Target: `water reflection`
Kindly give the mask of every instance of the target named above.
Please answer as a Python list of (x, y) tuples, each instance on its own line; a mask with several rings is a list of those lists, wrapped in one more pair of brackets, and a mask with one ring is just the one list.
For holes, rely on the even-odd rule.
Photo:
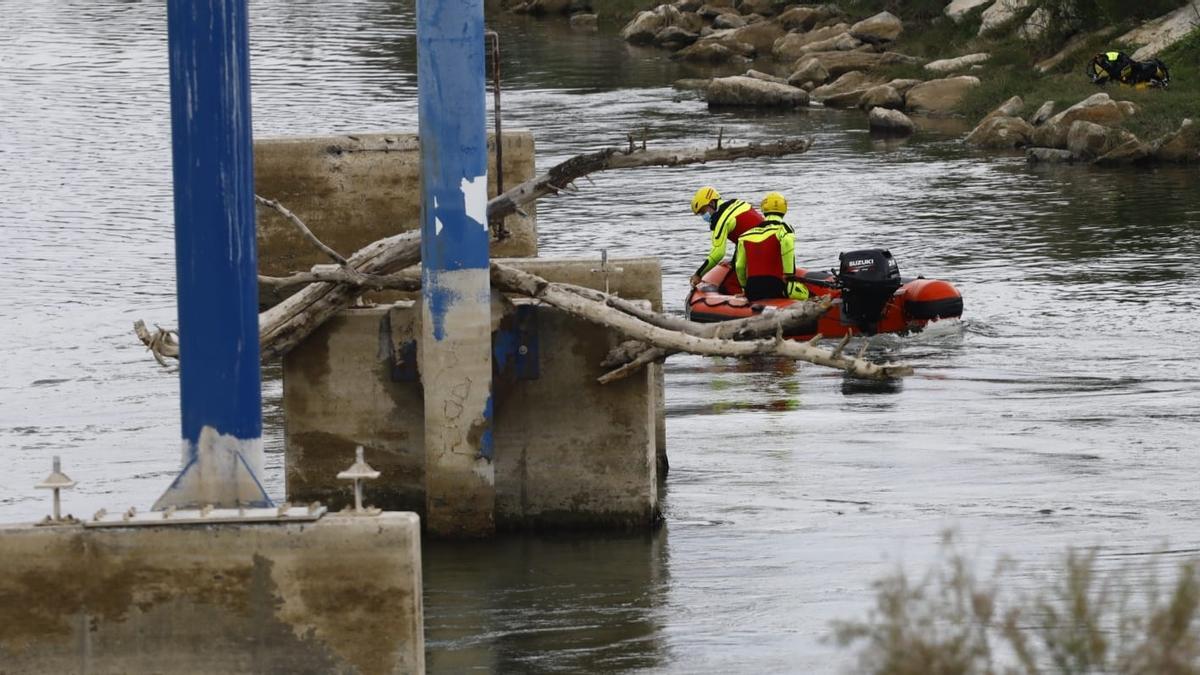
[(622, 537), (602, 536), (504, 537), (492, 542), (459, 543), (428, 541), (423, 546), (427, 664), (430, 672), (609, 672), (648, 669), (662, 666), (668, 660), (662, 625), (668, 576), (667, 535), (665, 529), (652, 534)]

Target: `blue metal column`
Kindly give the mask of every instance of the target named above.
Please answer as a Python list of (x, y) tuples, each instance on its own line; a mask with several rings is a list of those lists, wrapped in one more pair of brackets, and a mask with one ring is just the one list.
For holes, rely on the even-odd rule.
[(426, 526), (432, 534), (481, 537), (493, 533), (495, 496), (492, 438), (490, 282), (488, 277), (487, 172), (485, 97), (484, 15), (483, 0), (417, 0), (418, 36), (419, 127), (422, 153), (422, 245), (423, 279), (420, 354), (425, 410)]
[(246, 0), (168, 0), (167, 7), (170, 69), (178, 313), (181, 339), (180, 372), (184, 469), (153, 508), (213, 506), (270, 506), (270, 501), (257, 478), (262, 464), (262, 432), (252, 140)]

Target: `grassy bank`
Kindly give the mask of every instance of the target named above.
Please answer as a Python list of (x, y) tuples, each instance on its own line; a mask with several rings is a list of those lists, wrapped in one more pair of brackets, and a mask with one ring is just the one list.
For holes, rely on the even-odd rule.
[[(980, 52), (990, 53), (992, 59), (969, 73), (980, 78), (982, 85), (971, 92), (959, 109), (969, 121), (977, 121), (1013, 95), (1022, 96), (1028, 113), (1049, 99), (1057, 102), (1058, 111), (1102, 90), (1115, 99), (1134, 101), (1142, 110), (1122, 125), (1146, 141), (1177, 129), (1183, 118), (1197, 115), (1200, 106), (1200, 28), (1159, 56), (1171, 69), (1172, 81), (1168, 90), (1138, 90), (1113, 84), (1103, 88), (1091, 84), (1084, 70), (1094, 53), (1116, 48), (1132, 54), (1134, 47), (1120, 44), (1116, 38), (1146, 19), (1167, 13), (1181, 4), (1176, 0), (1146, 0), (1136, 4), (1126, 0), (1038, 0), (1007, 25), (986, 36), (978, 36), (982, 10), (978, 8), (956, 23), (941, 14), (946, 4), (940, 0), (919, 0), (902, 3), (898, 0), (844, 0), (838, 3), (853, 19), (888, 10), (905, 20), (905, 31), (892, 49), (929, 60)], [(1053, 17), (1044, 35), (1034, 40), (1017, 37), (1017, 28), (1039, 7), (1046, 8)], [(1040, 73), (1034, 66), (1054, 55), (1071, 39), (1082, 41), (1081, 47), (1048, 72)], [(893, 68), (888, 74), (898, 77), (930, 77), (918, 67)]]

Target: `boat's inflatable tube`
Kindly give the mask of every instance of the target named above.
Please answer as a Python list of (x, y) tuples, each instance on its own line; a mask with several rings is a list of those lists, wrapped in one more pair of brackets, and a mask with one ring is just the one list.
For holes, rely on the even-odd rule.
[[(797, 268), (795, 276), (804, 283), (812, 297), (827, 296), (834, 298), (833, 305), (825, 314), (787, 337), (795, 339), (807, 339), (818, 333), (826, 337), (838, 338), (848, 334), (903, 333), (919, 331), (933, 320), (961, 317), (963, 309), (963, 300), (958, 290), (945, 280), (919, 278), (897, 278), (898, 287), (885, 298), (876, 316), (850, 318), (843, 315), (844, 295), (850, 295), (850, 305), (855, 304), (853, 284), (847, 284), (833, 272), (811, 272)], [(695, 322), (714, 322), (751, 316), (772, 308), (783, 309), (798, 302), (790, 299), (770, 299), (751, 302), (745, 298), (729, 264), (722, 263), (708, 272), (697, 287), (689, 292), (685, 307), (686, 317)], [(871, 303), (866, 303), (870, 312), (876, 311)]]

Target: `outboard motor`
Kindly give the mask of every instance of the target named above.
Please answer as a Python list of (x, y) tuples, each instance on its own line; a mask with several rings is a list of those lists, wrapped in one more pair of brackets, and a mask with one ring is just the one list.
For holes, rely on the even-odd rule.
[(864, 333), (870, 335), (875, 333), (884, 308), (895, 292), (902, 284), (897, 264), (889, 251), (884, 249), (866, 249), (840, 253), (837, 277), (841, 290), (842, 305), (841, 310), (843, 319), (855, 325)]

